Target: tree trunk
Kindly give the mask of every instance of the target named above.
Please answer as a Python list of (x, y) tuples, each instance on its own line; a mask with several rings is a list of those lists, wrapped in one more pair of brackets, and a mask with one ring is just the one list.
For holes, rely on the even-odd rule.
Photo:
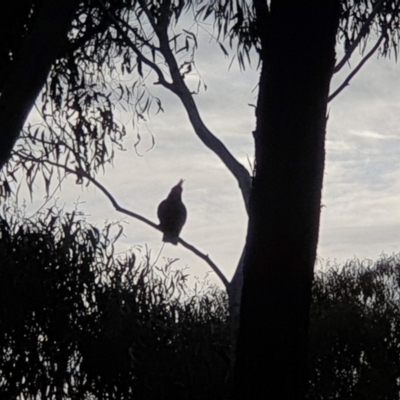
[(234, 366), (236, 361), (236, 350), (240, 324), (240, 312), (241, 300), (243, 284), (243, 270), (245, 250), (244, 248), (234, 275), (227, 289), (228, 293), (229, 304), (230, 326), (230, 344), (231, 348), (230, 355), (231, 366), (230, 373), (231, 378), (234, 370)]
[(257, 110), (257, 126), (255, 134), (256, 154), (256, 172), (250, 197), (248, 232), (244, 265), (244, 281), (233, 398), (238, 399), (297, 400), (305, 398), (307, 383), (307, 346), (309, 311), (313, 273), (318, 237), (324, 162), (324, 145), (327, 116), (327, 100), (335, 59), (335, 37), (338, 24), (339, 0), (279, 0), (272, 3), (272, 8), (264, 22), (262, 40), (262, 63)]
[(64, 47), (67, 43), (67, 34), (70, 28), (78, 4), (78, 0), (44, 0), (33, 29), (24, 41), (13, 65), (2, 91), (0, 99), (0, 169), (4, 166), (16, 141), (28, 115), (45, 83), (53, 63), (65, 48)]

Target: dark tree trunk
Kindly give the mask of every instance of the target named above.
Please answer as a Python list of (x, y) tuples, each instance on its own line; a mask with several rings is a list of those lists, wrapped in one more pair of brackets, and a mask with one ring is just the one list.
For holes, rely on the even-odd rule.
[(272, 3), (272, 8), (264, 22), (262, 41), (262, 64), (257, 111), (257, 126), (255, 134), (256, 154), (256, 172), (250, 197), (248, 233), (244, 266), (244, 281), (241, 310), (241, 317), (233, 397), (237, 399), (296, 400), (305, 398), (307, 379), (307, 344), (310, 298), (318, 236), (324, 163), (324, 145), (327, 116), (327, 99), (335, 58), (335, 36), (338, 24), (339, 0), (279, 0)]
[(77, 0), (44, 0), (32, 30), (23, 43), (20, 50), (16, 56), (16, 60), (7, 74), (0, 98), (0, 170), (8, 160), (12, 149), (16, 141), (28, 115), (45, 83), (51, 68), (56, 59), (64, 50), (67, 43), (67, 34), (79, 3)]

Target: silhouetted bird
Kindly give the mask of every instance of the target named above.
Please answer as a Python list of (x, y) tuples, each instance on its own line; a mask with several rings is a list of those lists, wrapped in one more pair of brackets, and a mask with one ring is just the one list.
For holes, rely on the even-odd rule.
[(186, 220), (187, 213), (184, 205), (181, 199), (183, 179), (178, 184), (172, 188), (167, 198), (159, 204), (157, 215), (160, 221), (160, 227), (163, 233), (163, 241), (177, 245), (180, 232)]

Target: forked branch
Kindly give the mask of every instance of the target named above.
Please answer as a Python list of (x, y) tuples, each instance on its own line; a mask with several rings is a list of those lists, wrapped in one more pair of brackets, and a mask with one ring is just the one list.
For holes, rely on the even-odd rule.
[(181, 73), (175, 57), (170, 47), (166, 28), (164, 31), (160, 30), (156, 32), (159, 39), (161, 52), (165, 59), (169, 69), (173, 83), (169, 89), (178, 96), (186, 111), (196, 134), (203, 143), (216, 154), (236, 179), (239, 185), (247, 211), (251, 184), (251, 176), (245, 167), (240, 163), (236, 159), (229, 151), (226, 147), (207, 127), (203, 121), (198, 110), (197, 106), (192, 94), (187, 86)]
[[(138, 47), (131, 39), (125, 30), (120, 26), (123, 25), (127, 28), (127, 23), (119, 18), (113, 14), (101, 3), (105, 11), (110, 19), (113, 23), (116, 29), (123, 39), (128, 47), (132, 49), (136, 55), (139, 61), (147, 65), (154, 70), (158, 77), (159, 81), (158, 83), (162, 85), (167, 88), (170, 88), (171, 84), (168, 82), (166, 80), (163, 73), (157, 64), (144, 56)], [(153, 47), (153, 50), (156, 50), (156, 47)], [(150, 45), (146, 43), (147, 47)]]
[(179, 97), (187, 113), (194, 130), (199, 139), (211, 150), (216, 154), (236, 179), (240, 188), (247, 210), (251, 184), (251, 176), (245, 167), (240, 163), (236, 159), (229, 151), (226, 147), (207, 127), (202, 120), (195, 101), (192, 94), (187, 86), (181, 73), (175, 57), (170, 47), (168, 33), (168, 27), (165, 23), (159, 24), (153, 19), (151, 13), (145, 8), (144, 10), (149, 22), (158, 38), (159, 42), (158, 52), (163, 56), (168, 67), (172, 83), (167, 82), (159, 66), (142, 55), (137, 46), (131, 39), (121, 26), (126, 24), (120, 20), (108, 10), (106, 11), (118, 31), (125, 41), (126, 45), (130, 47), (142, 62), (146, 64), (155, 71), (159, 79), (158, 83), (171, 91)]
[(352, 78), (356, 75), (366, 62), (376, 51), (379, 47), (384, 38), (385, 38), (386, 34), (382, 33), (382, 34), (377, 42), (370, 51), (363, 58), (359, 63), (355, 69), (351, 72), (343, 82), (328, 98), (328, 102), (329, 102), (335, 98), (338, 94), (348, 86)]

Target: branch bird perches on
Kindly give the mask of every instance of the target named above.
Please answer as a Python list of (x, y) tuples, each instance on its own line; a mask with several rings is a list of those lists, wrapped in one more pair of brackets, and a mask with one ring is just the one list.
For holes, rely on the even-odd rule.
[[(131, 211), (125, 208), (121, 207), (114, 197), (102, 184), (82, 170), (78, 168), (75, 170), (64, 165), (48, 160), (39, 159), (34, 157), (25, 157), (19, 154), (18, 156), (25, 159), (27, 161), (51, 165), (55, 167), (64, 169), (67, 174), (72, 174), (78, 177), (77, 182), (81, 183), (85, 179), (86, 179), (100, 190), (106, 196), (113, 206), (115, 210), (138, 220), (162, 232), (162, 228), (157, 224), (137, 213)], [(204, 254), (195, 247), (181, 238), (177, 238), (177, 242), (200, 258), (208, 264), (222, 282), (227, 290), (230, 284), (228, 280), (217, 265), (211, 260), (208, 254)]]

